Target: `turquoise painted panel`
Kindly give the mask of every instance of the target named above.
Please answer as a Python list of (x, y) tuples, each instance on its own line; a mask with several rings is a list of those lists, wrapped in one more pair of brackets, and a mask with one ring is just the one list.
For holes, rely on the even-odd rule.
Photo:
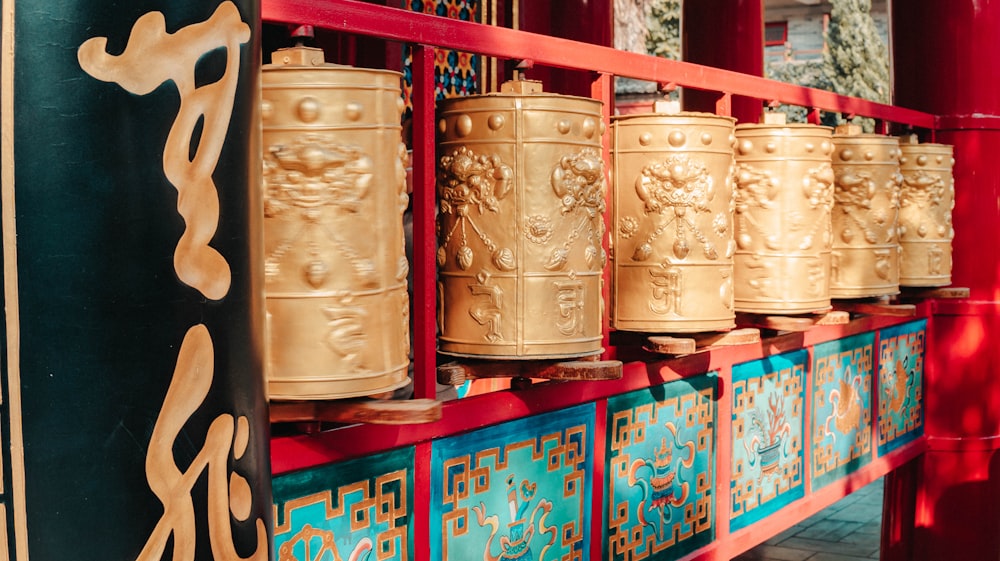
[(279, 476), (273, 479), (275, 515), (274, 559), (278, 561), (357, 561), (392, 560), (407, 561), (413, 559), (413, 534), (412, 530), (414, 449), (410, 447), (372, 456)]
[(791, 502), (804, 496), (804, 387), (808, 353), (805, 349), (733, 366), (732, 387), (733, 410), (732, 419), (731, 530), (743, 528), (777, 511)]
[(872, 458), (872, 388), (874, 372), (874, 332), (869, 332), (817, 345), (813, 349), (811, 443), (811, 473), (812, 489), (816, 490), (868, 464)]
[(713, 373), (616, 396), (608, 399), (605, 472), (606, 488), (605, 523), (603, 527), (604, 559), (615, 560), (649, 559), (654, 560), (676, 559), (714, 540), (714, 467), (717, 385), (718, 377)]
[(436, 441), (432, 444), (430, 534), (431, 560), (458, 561), (481, 559), (488, 561), (581, 560), (589, 558), (589, 548), (595, 405), (591, 403), (542, 415), (520, 419), (461, 435)]
[(926, 319), (882, 329), (879, 333), (878, 422), (878, 454), (881, 456), (923, 435), (923, 403), (922, 398)]

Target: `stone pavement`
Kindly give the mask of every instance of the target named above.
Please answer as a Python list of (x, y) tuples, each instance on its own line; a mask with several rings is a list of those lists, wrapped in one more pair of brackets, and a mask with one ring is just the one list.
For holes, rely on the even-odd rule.
[(809, 518), (768, 540), (759, 546), (735, 558), (734, 561), (869, 561), (879, 558), (881, 520), (883, 497), (883, 479), (880, 478)]

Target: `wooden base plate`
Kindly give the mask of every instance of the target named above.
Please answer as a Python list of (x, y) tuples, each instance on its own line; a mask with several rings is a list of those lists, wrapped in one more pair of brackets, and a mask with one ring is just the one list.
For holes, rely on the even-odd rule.
[(838, 325), (850, 323), (850, 314), (845, 311), (828, 311), (814, 314), (788, 315), (737, 313), (737, 324), (742, 325), (749, 325), (768, 330), (800, 332), (805, 331), (821, 325)]
[(474, 360), (448, 363), (437, 366), (437, 381), (442, 384), (459, 385), (470, 379), (508, 377), (513, 378), (533, 379), (589, 381), (619, 380), (623, 374), (623, 363), (619, 361), (603, 361), (586, 357), (580, 360), (568, 361), (496, 361)]
[(647, 343), (643, 348), (648, 351), (659, 354), (676, 355), (681, 355), (707, 351), (713, 348), (752, 344), (760, 343), (761, 339), (759, 329), (749, 328), (742, 328), (726, 332), (704, 333), (693, 334), (689, 336), (665, 335), (656, 335), (647, 337)]
[(428, 399), (386, 400), (364, 398), (342, 400), (270, 402), (270, 419), (272, 423), (287, 422), (327, 422), (384, 424), (393, 425), (427, 423), (440, 420), (442, 416), (442, 405), (440, 401)]

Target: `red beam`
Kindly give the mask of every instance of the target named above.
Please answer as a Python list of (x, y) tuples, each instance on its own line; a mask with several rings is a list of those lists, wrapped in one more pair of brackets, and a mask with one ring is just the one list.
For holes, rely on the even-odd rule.
[(262, 4), (262, 19), (266, 21), (304, 24), (339, 31), (473, 52), (502, 59), (529, 60), (536, 64), (565, 68), (587, 70), (662, 83), (672, 83), (696, 89), (715, 91), (831, 111), (856, 114), (927, 129), (935, 128), (935, 117), (928, 113), (838, 95), (830, 92), (788, 84), (745, 74), (536, 34), (504, 28), (444, 18), (352, 0), (270, 0)]

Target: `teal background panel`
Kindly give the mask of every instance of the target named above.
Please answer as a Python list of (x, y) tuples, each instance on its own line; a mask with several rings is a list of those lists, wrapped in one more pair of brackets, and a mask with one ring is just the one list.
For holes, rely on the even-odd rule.
[(923, 377), (927, 320), (920, 320), (883, 329), (879, 331), (878, 422), (878, 454), (881, 456), (923, 435)]
[(590, 403), (549, 413), (521, 419), (433, 442), (431, 474), (430, 537), (431, 560), (462, 561), (475, 559), (534, 560), (546, 559), (579, 560), (588, 558), (591, 514), (595, 404)]
[(732, 366), (732, 412), (731, 530), (735, 531), (762, 519), (804, 495), (804, 433), (805, 377), (809, 352), (803, 349)]
[(278, 476), (273, 481), (275, 515), (274, 560), (333, 561), (352, 559), (366, 560), (370, 559), (407, 561), (413, 558), (413, 476), (414, 448), (407, 447), (371, 456)]
[(605, 468), (606, 500), (603, 530), (604, 559), (615, 560), (640, 559), (676, 559), (714, 540), (714, 505), (717, 398), (718, 375), (710, 373), (612, 397), (608, 400)]
[(812, 385), (811, 454), (811, 473), (812, 489), (816, 490), (870, 463), (872, 456), (872, 388), (874, 372), (874, 331), (816, 345), (813, 349), (813, 366), (810, 378)]

